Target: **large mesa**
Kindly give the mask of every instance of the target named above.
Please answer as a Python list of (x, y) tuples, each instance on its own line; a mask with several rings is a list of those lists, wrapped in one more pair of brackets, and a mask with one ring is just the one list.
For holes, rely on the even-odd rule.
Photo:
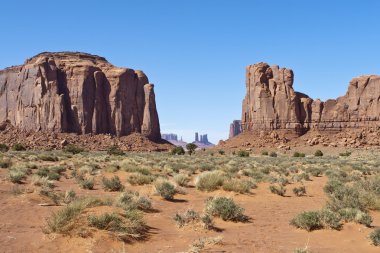
[(155, 102), (154, 85), (150, 84), (146, 75), (141, 71), (125, 68), (116, 67), (109, 63), (105, 58), (84, 53), (74, 52), (65, 52), (53, 53), (45, 52), (27, 60), (23, 65), (11, 67), (0, 71), (0, 121), (7, 121), (14, 126), (20, 129), (30, 131), (55, 132), (86, 134), (90, 133), (97, 134), (110, 134), (120, 136), (128, 135), (135, 132), (140, 133), (154, 141), (161, 140), (159, 120)]

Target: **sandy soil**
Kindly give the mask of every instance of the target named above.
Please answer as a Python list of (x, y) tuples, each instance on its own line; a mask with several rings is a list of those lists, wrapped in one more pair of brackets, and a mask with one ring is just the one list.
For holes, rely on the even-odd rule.
[[(294, 248), (307, 246), (314, 252), (343, 252), (347, 253), (368, 252), (379, 252), (379, 248), (371, 245), (367, 237), (372, 229), (352, 223), (345, 224), (341, 231), (329, 230), (323, 230), (308, 232), (297, 229), (289, 225), (289, 220), (302, 211), (319, 209), (324, 206), (326, 199), (322, 189), (327, 180), (325, 177), (319, 177), (305, 183), (308, 192), (306, 197), (295, 197), (290, 189), (295, 185), (287, 185), (287, 196), (281, 197), (270, 193), (267, 183), (259, 184), (257, 189), (252, 190), (252, 195), (244, 195), (219, 191), (208, 193), (199, 192), (194, 188), (186, 188), (187, 195), (176, 195), (176, 200), (171, 202), (162, 200), (159, 196), (151, 195), (153, 206), (157, 211), (145, 214), (145, 220), (150, 228), (148, 240), (128, 244), (110, 239), (106, 233), (96, 233), (90, 238), (77, 238), (59, 235), (45, 235), (41, 228), (45, 220), (51, 213), (62, 207), (44, 207), (37, 205), (43, 201), (36, 193), (28, 193), (20, 195), (15, 195), (10, 192), (12, 184), (4, 180), (6, 175), (5, 170), (0, 170), (0, 221), (0, 252), (14, 253), (21, 252), (158, 252), (187, 252), (193, 242), (200, 238), (223, 236), (222, 244), (207, 246), (202, 252), (293, 252)], [(208, 196), (232, 196), (237, 203), (246, 209), (246, 214), (252, 219), (246, 223), (225, 222), (216, 218), (215, 230), (208, 231), (195, 227), (189, 226), (178, 228), (172, 218), (177, 211), (183, 212), (190, 208), (201, 212), (204, 207), (204, 201)], [(83, 190), (71, 179), (63, 179), (57, 183), (57, 191), (72, 189), (76, 191), (78, 195), (102, 195), (107, 194), (115, 196), (119, 193), (105, 193), (99, 186), (94, 190)], [(145, 186), (133, 187), (126, 184), (126, 189), (136, 190), (149, 195), (153, 193), (152, 186)], [(380, 212), (372, 212), (374, 227), (380, 227)], [(127, 175), (125, 172), (117, 172), (124, 183)]]

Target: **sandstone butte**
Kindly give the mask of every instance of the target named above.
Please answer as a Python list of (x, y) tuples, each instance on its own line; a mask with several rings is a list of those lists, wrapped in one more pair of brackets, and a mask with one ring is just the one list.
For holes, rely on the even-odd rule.
[(242, 124), (243, 132), (254, 130), (267, 130), (267, 131), (280, 129), (293, 131), (300, 135), (305, 133), (312, 129), (316, 129), (319, 131), (340, 131), (346, 129), (353, 129), (374, 127), (377, 128), (380, 126), (380, 77), (375, 75), (369, 75), (353, 78), (350, 82), (346, 94), (336, 99), (330, 99), (324, 102), (318, 99), (314, 100), (304, 94), (294, 91), (293, 86), (294, 75), (292, 69), (282, 68), (275, 66), (270, 66), (266, 63), (257, 63), (246, 67), (246, 95), (243, 101), (242, 108)]
[(109, 134), (119, 136), (124, 136), (134, 133), (140, 133), (153, 141), (161, 140), (159, 120), (155, 102), (154, 85), (150, 84), (146, 75), (141, 71), (125, 68), (116, 67), (109, 63), (105, 58), (80, 52), (65, 52), (53, 53), (45, 52), (28, 59), (23, 65), (10, 67), (0, 71), (0, 122), (8, 122), (19, 130), (38, 132), (74, 133), (81, 134)]

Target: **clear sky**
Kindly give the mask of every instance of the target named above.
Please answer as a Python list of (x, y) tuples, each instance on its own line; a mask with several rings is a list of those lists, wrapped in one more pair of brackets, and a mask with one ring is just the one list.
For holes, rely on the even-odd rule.
[(116, 66), (142, 69), (154, 84), (162, 133), (176, 133), (187, 141), (194, 139), (194, 132), (207, 133), (212, 142), (227, 138), (230, 121), (241, 118), (241, 102), (245, 93), (245, 66), (261, 61), (294, 69), (295, 75), (295, 89), (315, 98), (326, 99), (344, 95), (350, 78), (365, 74), (380, 74), (380, 1), (374, 0), (327, 0), (290, 0), (286, 1), (224, 0), (185, 0), (77, 1), (9, 1), (1, 2), (0, 68), (23, 63), (25, 59), (44, 51), (81, 51), (103, 56)]

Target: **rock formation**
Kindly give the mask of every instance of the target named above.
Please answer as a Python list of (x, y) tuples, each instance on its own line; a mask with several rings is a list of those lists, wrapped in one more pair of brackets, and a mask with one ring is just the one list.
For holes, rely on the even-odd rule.
[(0, 122), (6, 120), (19, 129), (30, 131), (75, 133), (82, 134), (92, 133), (97, 134), (108, 134), (123, 136), (136, 132), (140, 133), (152, 140), (160, 140), (161, 136), (158, 116), (156, 108), (153, 86), (143, 72), (125, 68), (119, 68), (114, 66), (101, 57), (83, 53), (62, 52), (58, 53), (42, 53), (26, 61), (24, 65), (7, 68), (0, 71)]
[(231, 138), (241, 133), (242, 131), (242, 127), (241, 120), (235, 120), (230, 124), (229, 137), (230, 138)]
[(335, 131), (350, 128), (376, 127), (380, 126), (379, 115), (380, 117), (380, 77), (373, 75), (363, 76), (355, 78), (350, 81), (347, 93), (343, 96), (336, 99), (330, 99), (324, 102), (311, 99), (307, 95), (294, 91), (293, 86), (294, 75), (292, 69), (280, 68), (277, 66), (270, 66), (265, 63), (258, 63), (247, 67), (246, 72), (246, 95), (243, 101), (242, 112), (242, 125), (243, 131), (258, 130), (272, 130), (281, 129), (292, 130), (299, 134), (303, 134), (311, 129), (324, 130), (333, 130)]
[(172, 133), (170, 134), (163, 134), (162, 133), (161, 138), (168, 141), (178, 141), (178, 138), (177, 134), (172, 134)]

